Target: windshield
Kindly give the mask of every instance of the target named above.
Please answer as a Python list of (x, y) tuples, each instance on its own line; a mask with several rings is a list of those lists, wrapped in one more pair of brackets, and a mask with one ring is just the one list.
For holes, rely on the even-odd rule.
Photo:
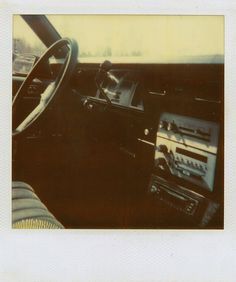
[(46, 50), (46, 47), (40, 40), (37, 36), (31, 29), (26, 22), (22, 19), (20, 15), (14, 15), (13, 18), (13, 53), (16, 54), (31, 54), (39, 56)]
[(13, 27), (12, 50), (13, 54), (12, 55), (13, 62), (12, 67), (13, 74), (22, 74), (26, 75), (31, 69), (36, 60), (37, 56), (41, 56), (46, 49), (46, 47), (26, 23), (19, 15), (13, 15)]
[(195, 63), (222, 63), (224, 51), (224, 16), (175, 16), (153, 15), (47, 15), (48, 18), (58, 31), (62, 37), (71, 37), (77, 40), (79, 47), (79, 61), (90, 62), (100, 62), (108, 58), (114, 62), (138, 62), (161, 63), (184, 63), (188, 62)]

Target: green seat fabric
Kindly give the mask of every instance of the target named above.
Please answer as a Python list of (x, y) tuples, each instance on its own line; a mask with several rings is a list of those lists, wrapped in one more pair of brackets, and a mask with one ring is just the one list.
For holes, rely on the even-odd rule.
[(62, 224), (52, 215), (44, 204), (43, 204), (35, 193), (32, 187), (24, 182), (14, 181), (12, 184), (12, 227), (19, 229), (59, 229), (64, 228)]

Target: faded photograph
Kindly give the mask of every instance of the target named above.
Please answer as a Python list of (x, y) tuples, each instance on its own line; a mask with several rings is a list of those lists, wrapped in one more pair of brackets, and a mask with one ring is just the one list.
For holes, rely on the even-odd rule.
[(94, 229), (224, 229), (224, 16), (138, 15), (17, 15), (13, 15), (12, 61), (12, 228), (49, 229), (53, 228)]

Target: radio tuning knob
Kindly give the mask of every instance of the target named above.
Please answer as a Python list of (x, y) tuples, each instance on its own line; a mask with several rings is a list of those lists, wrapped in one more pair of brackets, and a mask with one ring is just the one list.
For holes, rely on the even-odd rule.
[(162, 144), (158, 146), (157, 149), (158, 151), (164, 153), (168, 153), (168, 149), (166, 145), (162, 145)]

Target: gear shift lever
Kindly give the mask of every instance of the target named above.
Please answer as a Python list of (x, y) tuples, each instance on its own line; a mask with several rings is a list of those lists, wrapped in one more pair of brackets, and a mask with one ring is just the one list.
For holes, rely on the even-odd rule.
[(110, 61), (106, 60), (101, 64), (100, 63), (99, 69), (96, 75), (95, 80), (96, 85), (102, 95), (106, 100), (108, 105), (111, 105), (111, 101), (110, 100), (106, 94), (101, 86), (101, 80), (108, 75), (108, 71), (112, 68), (112, 63)]

